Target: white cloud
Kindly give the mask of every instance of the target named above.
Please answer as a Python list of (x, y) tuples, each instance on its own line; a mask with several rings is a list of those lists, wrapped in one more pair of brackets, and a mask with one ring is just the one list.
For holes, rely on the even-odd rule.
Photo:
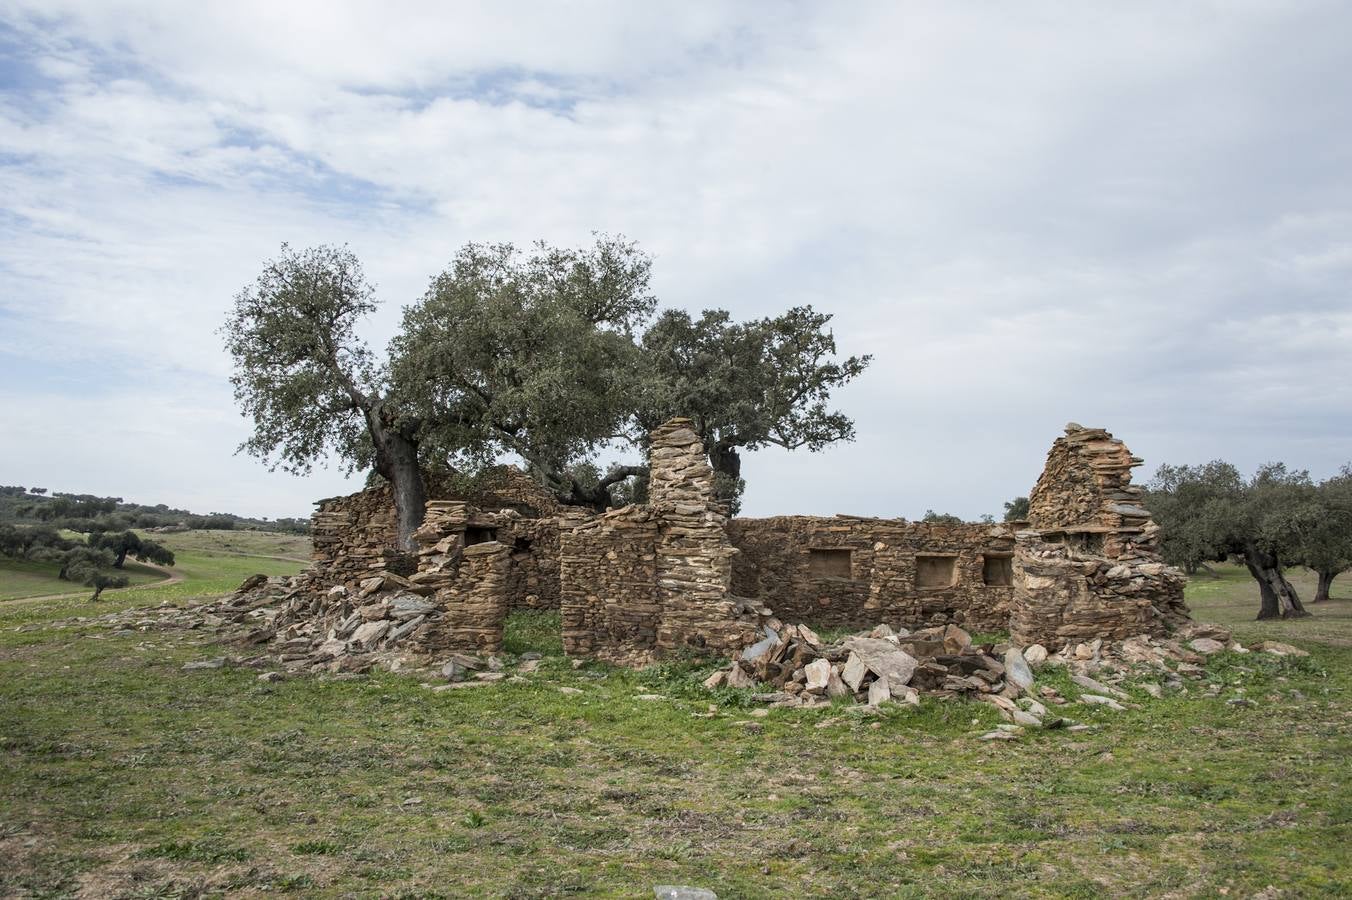
[[(37, 409), (111, 433), (120, 410), (80, 399), (81, 380), (146, 376), (181, 398), (174, 384), (216, 385), (158, 413), (183, 424), (168, 471), (203, 490), (203, 505), (283, 516), (336, 488), (282, 478), (228, 454), (243, 436), (222, 381), (229, 368), (212, 333), (232, 295), (281, 243), (351, 242), (388, 302), (371, 331), (381, 345), (407, 303), (465, 240), (584, 241), (593, 229), (628, 233), (657, 256), (657, 289), (667, 303), (761, 315), (803, 301), (834, 312), (842, 349), (877, 355), (871, 372), (839, 397), (859, 424), (860, 442), (819, 455), (760, 453), (748, 462), (748, 510), (921, 514), (927, 506), (974, 516), (1031, 487), (1045, 449), (1067, 418), (1113, 428), (1152, 463), (1225, 455), (1246, 466), (1276, 456), (1326, 472), (1343, 460), (1352, 432), (1348, 221), (1349, 94), (1338, 35), (1350, 16), (1340, 4), (771, 4), (544, 4), (448, 11), (440, 4), (206, 4), (187, 16), (178, 4), (49, 1), (0, 7), (26, 78), (0, 96), (0, 326), (0, 364), (81, 366), (35, 407), (16, 386), (4, 402), (32, 406), (24, 421), (41, 439), (0, 444), (9, 481), (57, 459), (130, 496), (114, 468), (44, 421)], [(163, 437), (130, 430), (122, 447)]]

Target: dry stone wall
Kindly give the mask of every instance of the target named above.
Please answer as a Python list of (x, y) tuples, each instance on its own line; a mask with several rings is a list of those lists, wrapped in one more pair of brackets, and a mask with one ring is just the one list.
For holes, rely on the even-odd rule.
[(758, 599), (786, 621), (805, 621), (821, 627), (864, 628), (883, 622), (912, 629), (953, 623), (975, 630), (1005, 629), (1012, 592), (1014, 533), (1003, 525), (915, 523), (900, 519), (786, 516), (761, 519), (733, 519), (728, 525), (729, 538), (739, 552), (733, 560), (733, 592)]
[[(510, 608), (553, 609), (559, 606), (558, 537), (562, 522), (570, 526), (586, 513), (564, 508), (532, 479), (514, 467), (500, 466), (483, 476), (474, 497), (454, 497), (449, 480), (427, 477), (429, 513), (448, 502), (473, 503), (478, 509), (501, 511), (504, 517), (495, 522), (495, 538), (505, 544), (508, 552), (508, 602)], [(417, 560), (396, 549), (397, 528), (392, 494), (388, 484), (378, 484), (355, 494), (323, 501), (312, 518), (313, 557), (309, 587), (318, 593), (338, 585), (353, 586), (368, 578), (389, 573), (411, 577)]]
[(413, 536), (419, 545), (418, 570), (409, 580), (422, 592), (429, 592), (437, 614), (418, 635), (419, 648), (430, 653), (457, 651), (486, 655), (501, 652), (504, 623), (509, 607), (510, 546), (494, 538), (499, 529), (506, 530), (518, 514), (510, 510), (495, 514), (485, 514), (464, 501), (428, 501), (423, 524)]
[(661, 608), (657, 587), (657, 545), (659, 538), (659, 521), (647, 506), (630, 506), (606, 513), (561, 535), (560, 563), (562, 568), (561, 621), (564, 650), (569, 656), (601, 659), (623, 665), (644, 665), (656, 657)]
[(726, 516), (714, 498), (713, 473), (689, 420), (675, 418), (651, 433), (649, 503), (610, 512), (560, 535), (563, 635), (565, 651), (571, 656), (594, 657), (629, 665), (643, 664), (684, 649), (730, 653), (754, 639), (758, 622), (731, 593), (733, 547), (726, 534)]
[(1011, 635), (1018, 644), (1040, 643), (1053, 647), (1096, 638), (1120, 639), (1143, 634), (1158, 635), (1189, 620), (1183, 597), (1183, 573), (1164, 564), (1158, 552), (1159, 529), (1142, 504), (1144, 491), (1131, 483), (1131, 469), (1142, 464), (1121, 442), (1102, 429), (1090, 429), (1071, 423), (1053, 445), (1044, 472), (1030, 495), (1029, 530), (1019, 533), (1014, 565), (1015, 589), (1010, 618)]

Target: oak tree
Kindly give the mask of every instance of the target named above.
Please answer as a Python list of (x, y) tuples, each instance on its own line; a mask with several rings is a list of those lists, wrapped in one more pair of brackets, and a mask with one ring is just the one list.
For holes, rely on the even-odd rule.
[(296, 252), (284, 243), (277, 258), (267, 263), (255, 282), (239, 292), (221, 333), (234, 362), (232, 382), (241, 413), (253, 419), (253, 434), (240, 448), (287, 471), (303, 475), (332, 452), (352, 471), (372, 467), (391, 483), (397, 515), (398, 546), (413, 550), (412, 532), (422, 523), (426, 493), (418, 457), (421, 423), (390, 391), (388, 372), (356, 333), (357, 322), (375, 310), (374, 291), (355, 255), (345, 247), (322, 246)]

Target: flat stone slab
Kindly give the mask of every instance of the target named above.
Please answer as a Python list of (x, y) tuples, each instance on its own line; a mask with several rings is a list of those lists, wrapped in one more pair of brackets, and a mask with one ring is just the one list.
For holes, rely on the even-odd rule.
[(654, 887), (655, 900), (718, 900), (717, 895), (711, 890), (696, 887), (668, 885), (658, 885)]
[[(859, 637), (845, 639), (843, 646), (857, 655), (866, 668), (879, 677), (886, 677), (893, 688), (908, 684), (918, 665), (916, 659), (887, 640)], [(845, 678), (847, 685), (851, 679)]]

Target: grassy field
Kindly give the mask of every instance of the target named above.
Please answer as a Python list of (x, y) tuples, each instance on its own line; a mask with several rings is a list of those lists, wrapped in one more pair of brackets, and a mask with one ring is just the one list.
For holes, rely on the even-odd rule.
[[(232, 591), (249, 574), (293, 574), (303, 569), (309, 560), (310, 544), (307, 536), (264, 532), (222, 531), (188, 531), (177, 533), (144, 535), (162, 544), (175, 553), (175, 563), (168, 576), (161, 570), (129, 560), (124, 567), (130, 581), (130, 588), (106, 590), (96, 610), (116, 608), (133, 602), (140, 605), (171, 599), (190, 598)], [(52, 595), (69, 595), (77, 599), (87, 599), (92, 590), (57, 579), (57, 564), (0, 559), (0, 601)], [(144, 587), (157, 583), (158, 587)]]
[[(0, 558), (0, 601), (56, 594), (77, 593), (87, 597), (92, 593), (92, 588), (87, 588), (58, 579), (59, 563)], [(132, 586), (162, 581), (168, 577), (161, 571), (129, 560), (124, 566), (123, 572)], [(110, 589), (104, 596), (113, 595)]]
[[(556, 614), (517, 614), (509, 622), (508, 651), (545, 653), (542, 669), (519, 682), (434, 693), (407, 676), (384, 674), (353, 680), (296, 679), (265, 685), (248, 669), (184, 672), (182, 663), (226, 653), (198, 632), (113, 632), (88, 622), (45, 626), (89, 606), (0, 605), (0, 892), (15, 896), (336, 896), (425, 897), (651, 896), (654, 883), (696, 883), (728, 897), (1318, 897), (1352, 893), (1352, 795), (1347, 782), (1352, 756), (1352, 599), (1335, 600), (1301, 623), (1255, 623), (1256, 589), (1233, 571), (1216, 581), (1198, 579), (1189, 591), (1200, 618), (1231, 622), (1244, 642), (1274, 636), (1310, 649), (1307, 661), (1228, 653), (1212, 659), (1204, 686), (1122, 713), (1075, 705), (1070, 716), (1102, 727), (1084, 733), (1040, 732), (1010, 743), (982, 743), (973, 737), (998, 721), (986, 705), (936, 701), (872, 718), (839, 707), (820, 711), (775, 710), (760, 718), (737, 692), (708, 695), (697, 684), (707, 669), (691, 662), (631, 673), (591, 664), (576, 670), (560, 654)], [(159, 602), (151, 588), (123, 598)], [(1063, 675), (1044, 680), (1075, 696)]]

